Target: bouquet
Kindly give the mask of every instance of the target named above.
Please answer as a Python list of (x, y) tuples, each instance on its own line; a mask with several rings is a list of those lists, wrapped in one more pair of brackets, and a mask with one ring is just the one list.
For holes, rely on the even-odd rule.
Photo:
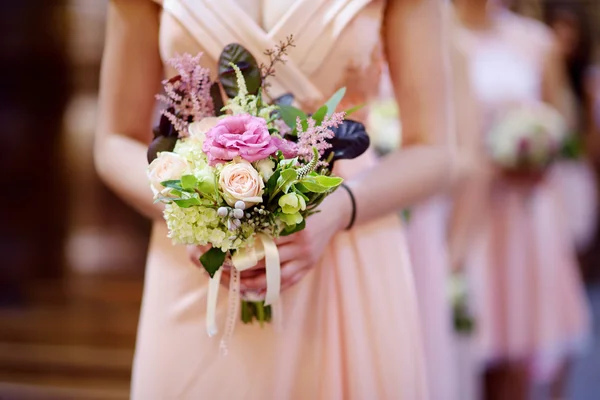
[[(342, 183), (342, 178), (332, 175), (332, 167), (337, 160), (357, 157), (369, 147), (369, 139), (362, 124), (345, 118), (353, 111), (335, 112), (346, 90), (341, 89), (324, 105), (310, 115), (292, 105), (294, 98), (290, 93), (272, 100), (268, 92), (268, 78), (275, 74), (274, 64), (283, 61), (286, 49), (294, 45), (291, 36), (287, 42), (265, 52), (271, 63), (259, 65), (249, 52), (237, 43), (225, 47), (219, 60), (219, 80), (212, 82), (208, 70), (200, 65), (201, 56), (181, 55), (169, 61), (179, 74), (164, 82), (164, 93), (158, 97), (166, 105), (148, 152), (148, 175), (156, 201), (165, 203), (164, 217), (174, 244), (212, 246), (199, 260), (211, 278), (208, 289), (207, 330), (210, 336), (217, 333), (215, 317), (217, 298), (223, 266), (231, 268), (228, 325), (236, 319), (241, 304), (241, 316), (244, 323), (258, 321), (262, 324), (271, 320), (271, 307), (278, 299), (280, 283), (279, 256), (274, 241), (276, 237), (293, 234), (305, 228), (307, 218), (318, 211), (319, 204)], [(266, 267), (267, 287), (265, 295), (244, 296), (239, 290), (239, 272), (254, 266), (264, 258)]]
[(487, 144), (492, 160), (500, 167), (509, 172), (540, 172), (563, 154), (569, 138), (566, 122), (556, 110), (548, 105), (541, 103), (530, 103), (528, 104), (521, 104), (508, 110), (500, 116), (492, 127), (487, 138)]

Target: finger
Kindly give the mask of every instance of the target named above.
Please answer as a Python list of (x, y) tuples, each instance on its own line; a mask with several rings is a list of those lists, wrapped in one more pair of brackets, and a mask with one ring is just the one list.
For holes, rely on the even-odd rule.
[(265, 261), (266, 260), (262, 259), (257, 264), (250, 268), (244, 271), (258, 270), (263, 269), (265, 269)]
[(220, 284), (225, 287), (228, 288), (229, 288), (231, 279), (231, 275), (229, 273), (225, 273), (225, 271), (224, 271), (221, 276)]
[[(264, 269), (262, 270), (256, 269), (258, 270), (247, 270), (240, 273), (240, 279), (250, 279), (255, 277), (261, 274), (264, 274)], [(231, 270), (226, 269), (222, 269), (222, 281), (226, 279), (228, 283), (231, 279), (232, 274)]]
[(282, 282), (281, 291), (284, 291), (294, 286), (298, 283), (310, 272), (311, 268), (307, 267), (302, 269), (297, 272), (284, 282)]
[(240, 279), (240, 289), (243, 291), (257, 291), (266, 290), (266, 284), (267, 286), (266, 277), (266, 273), (264, 270), (263, 272), (251, 277), (247, 277)]
[(293, 235), (281, 236), (279, 237), (274, 240), (277, 246), (282, 245), (293, 242), (297, 240), (298, 234), (291, 234)]
[(246, 270), (240, 273), (240, 278), (243, 279), (247, 279), (252, 278), (265, 273), (265, 269), (264, 268), (260, 269), (256, 268), (258, 269), (254, 269)]
[(199, 245), (195, 246), (201, 253), (202, 254), (203, 254), (209, 251), (212, 247), (212, 245), (208, 244), (206, 245)]
[(279, 257), (282, 264), (298, 259), (303, 258), (304, 254), (304, 249), (300, 246), (294, 243), (288, 243), (278, 247)]
[(307, 267), (305, 263), (300, 260), (295, 260), (283, 264), (281, 270), (281, 279), (282, 283), (288, 280), (297, 273), (301, 270)]

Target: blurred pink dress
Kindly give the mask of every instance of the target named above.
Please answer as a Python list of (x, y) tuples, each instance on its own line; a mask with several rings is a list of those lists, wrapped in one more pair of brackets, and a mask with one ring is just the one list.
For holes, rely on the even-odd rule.
[[(597, 197), (596, 176), (587, 159), (578, 160), (564, 160), (557, 165), (556, 172), (553, 177), (553, 182), (562, 195), (567, 208), (567, 217), (575, 245), (579, 251), (585, 251), (591, 243), (596, 233), (597, 215)], [(580, 130), (583, 126), (575, 97), (569, 88), (564, 89), (564, 107), (567, 112), (566, 117), (573, 127), (574, 132), (582, 137), (587, 133)]]
[(446, 400), (457, 399), (457, 366), (453, 357), (453, 333), (452, 320), (448, 292), (448, 285), (450, 268), (447, 247), (447, 233), (449, 205), (449, 198), (439, 196), (426, 201), (411, 209), (410, 220), (407, 225), (407, 235), (412, 263), (414, 268), (415, 280), (417, 291), (420, 317), (422, 322), (429, 392), (432, 399)]
[[(568, 223), (568, 205), (554, 182), (557, 169), (553, 168), (541, 183), (530, 189), (519, 188), (502, 181), (493, 182), (488, 201), (489, 212), (481, 217), (482, 228), (475, 237), (468, 258), (467, 268), (473, 291), (473, 299), (476, 312), (478, 349), (486, 362), (509, 360), (529, 360), (537, 379), (548, 379), (564, 355), (581, 347), (588, 334), (589, 315), (582, 283), (578, 274), (572, 231)], [(552, 45), (551, 35), (537, 22), (506, 12), (499, 15), (493, 30), (476, 32), (463, 29), (459, 43), (469, 58), (473, 88), (482, 106), (481, 112), (488, 117), (506, 102), (540, 100), (542, 96), (541, 78), (545, 61)]]
[[(293, 288), (282, 293), (282, 327), (236, 324), (227, 356), (219, 356), (219, 336), (208, 338), (205, 326), (207, 275), (189, 262), (184, 246), (174, 247), (168, 238), (165, 224), (155, 222), (151, 239), (133, 375), (132, 398), (138, 400), (189, 399), (394, 399), (427, 400), (416, 299), (405, 240), (397, 216), (391, 215), (334, 236), (320, 264)], [(382, 53), (380, 35), (384, 2), (363, 0), (237, 0), (164, 0), (161, 20), (160, 49), (163, 60), (176, 53), (204, 51), (206, 66), (214, 69), (215, 61), (224, 46), (232, 42), (242, 43), (258, 58), (282, 38), (294, 33), (297, 47), (292, 50), (288, 64), (279, 67), (272, 89), (276, 94), (292, 91), (307, 109), (312, 109), (343, 85), (348, 88), (347, 105), (365, 102), (376, 93)], [(371, 152), (356, 160), (339, 164), (338, 174), (348, 177), (377, 162)], [(227, 311), (227, 291), (222, 289), (218, 303), (218, 323), (222, 329)]]

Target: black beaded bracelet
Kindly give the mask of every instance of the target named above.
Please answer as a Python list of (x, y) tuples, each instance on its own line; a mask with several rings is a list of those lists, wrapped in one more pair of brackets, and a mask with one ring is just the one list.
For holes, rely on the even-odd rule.
[(346, 230), (350, 230), (353, 226), (355, 222), (356, 216), (356, 201), (354, 195), (352, 191), (346, 184), (342, 183), (341, 187), (345, 189), (349, 196), (351, 201), (352, 207), (351, 219), (348, 225), (345, 229)]

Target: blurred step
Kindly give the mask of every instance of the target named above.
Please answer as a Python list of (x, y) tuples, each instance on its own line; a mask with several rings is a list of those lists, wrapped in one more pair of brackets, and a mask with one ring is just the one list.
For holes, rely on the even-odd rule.
[(143, 277), (125, 277), (93, 276), (73, 276), (61, 281), (50, 281), (38, 282), (31, 284), (29, 295), (33, 304), (50, 304), (63, 305), (67, 303), (71, 304), (76, 303), (81, 304), (96, 303), (118, 305), (119, 309), (124, 306), (140, 307), (143, 290)]
[(127, 399), (131, 374), (130, 372), (133, 356), (133, 349), (129, 348), (122, 349), (80, 346), (61, 346), (30, 344), (0, 343), (0, 400), (20, 399), (73, 399), (92, 400), (99, 399)]
[(101, 386), (95, 387), (88, 382), (86, 387), (74, 387), (72, 380), (68, 382), (49, 382), (42, 384), (38, 382), (34, 383), (19, 382), (18, 379), (12, 378), (13, 382), (8, 383), (0, 381), (0, 399), (5, 400), (127, 400), (129, 397), (129, 389), (127, 385), (123, 386), (110, 388), (105, 386)]
[(54, 306), (41, 306), (25, 310), (0, 310), (0, 320), (2, 324), (0, 328), (0, 342), (31, 343), (62, 345), (66, 344), (96, 346), (112, 346), (132, 348), (134, 345), (139, 311), (137, 307), (124, 307), (120, 310), (118, 307), (73, 305), (64, 307)]
[(118, 348), (64, 345), (23, 344), (2, 342), (0, 346), (0, 378), (2, 374), (21, 373), (30, 373), (34, 375), (42, 375), (47, 373), (63, 375), (73, 377), (101, 377), (120, 378), (129, 379), (130, 371), (134, 353), (132, 348)]

